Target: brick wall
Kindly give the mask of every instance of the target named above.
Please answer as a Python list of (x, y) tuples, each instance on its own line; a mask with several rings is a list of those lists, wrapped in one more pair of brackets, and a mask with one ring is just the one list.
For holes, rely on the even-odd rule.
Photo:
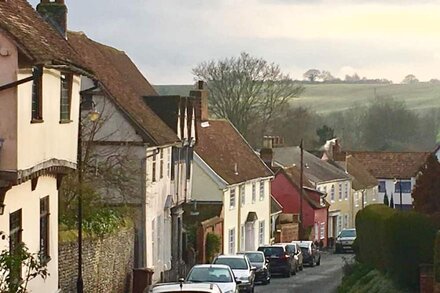
[[(134, 228), (123, 228), (115, 234), (96, 239), (83, 239), (83, 270), (84, 292), (97, 293), (106, 293), (110, 292), (115, 293), (130, 292), (134, 259)], [(78, 250), (76, 241), (72, 242), (59, 243), (59, 285), (63, 293), (66, 292), (76, 292)]]

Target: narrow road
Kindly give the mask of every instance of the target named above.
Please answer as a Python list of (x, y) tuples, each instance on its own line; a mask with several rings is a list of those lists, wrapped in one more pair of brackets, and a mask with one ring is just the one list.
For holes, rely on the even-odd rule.
[(294, 276), (287, 278), (277, 276), (273, 276), (270, 285), (257, 285), (255, 288), (255, 293), (261, 293), (265, 292), (276, 293), (293, 293), (291, 292), (300, 293), (302, 292), (307, 293), (315, 292), (322, 293), (334, 293), (341, 282), (343, 276), (342, 269), (344, 262), (343, 258), (352, 258), (353, 254), (335, 254), (323, 252), (321, 257), (321, 265), (313, 267), (304, 267), (304, 270), (299, 272)]

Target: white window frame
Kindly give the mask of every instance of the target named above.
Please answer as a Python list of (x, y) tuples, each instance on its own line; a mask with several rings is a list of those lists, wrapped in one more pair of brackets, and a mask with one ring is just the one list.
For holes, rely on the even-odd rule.
[(260, 185), (259, 200), (262, 201), (264, 200), (265, 196), (265, 181), (260, 181)]
[(241, 225), (240, 243), (240, 251), (245, 251), (245, 240), (246, 242), (245, 235), (245, 225)]
[(348, 222), (349, 220), (348, 214), (344, 214), (343, 224), (343, 228), (348, 228), (349, 224)]
[(348, 197), (348, 192), (349, 188), (348, 187), (348, 183), (347, 182), (345, 183), (344, 196), (345, 200), (348, 200), (349, 196)]
[(320, 239), (325, 239), (325, 222), (321, 222), (320, 227)]
[(256, 182), (252, 182), (252, 203), (255, 203), (256, 201)]
[(235, 254), (235, 228), (231, 228), (233, 229), (229, 229), (228, 234), (228, 251), (230, 255)]
[(264, 245), (265, 243), (264, 244), (265, 236), (265, 221), (263, 220), (261, 221), (259, 221), (259, 245)]
[(332, 184), (330, 194), (331, 192), (331, 196), (330, 199), (331, 197), (331, 202), (334, 202), (335, 200), (335, 188), (334, 184)]
[(236, 206), (236, 188), (234, 187), (230, 189), (229, 207), (230, 210), (234, 209)]
[(244, 206), (246, 202), (245, 185), (246, 184), (243, 184), (239, 186), (240, 200), (241, 207), (242, 206)]
[(342, 185), (343, 187), (342, 183), (339, 183), (338, 186), (338, 200), (341, 201), (342, 201)]

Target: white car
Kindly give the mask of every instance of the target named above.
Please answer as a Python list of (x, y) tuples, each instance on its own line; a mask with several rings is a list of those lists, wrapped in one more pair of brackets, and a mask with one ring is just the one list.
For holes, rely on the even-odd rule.
[(239, 286), (240, 292), (254, 293), (255, 282), (254, 284), (256, 268), (252, 266), (247, 256), (242, 254), (238, 255), (222, 255), (218, 256), (214, 259), (213, 264), (220, 264), (227, 265), (231, 268), (236, 279), (242, 282)]
[(211, 283), (202, 283), (192, 284), (181, 282), (179, 283), (161, 283), (157, 284), (152, 288), (150, 289), (149, 293), (166, 293), (177, 292), (198, 293), (222, 293), (221, 289), (215, 284)]
[(195, 265), (190, 271), (187, 276), (185, 280), (186, 283), (213, 283), (217, 285), (221, 289), (223, 293), (238, 293), (238, 285), (242, 282), (236, 279), (230, 267), (226, 265), (214, 264), (206, 264), (204, 265)]

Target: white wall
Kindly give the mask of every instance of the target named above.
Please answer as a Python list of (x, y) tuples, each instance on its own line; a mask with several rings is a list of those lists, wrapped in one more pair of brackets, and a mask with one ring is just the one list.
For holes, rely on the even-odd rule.
[[(79, 99), (80, 80), (79, 76), (74, 75), (73, 84), (71, 106), (71, 123), (60, 123), (60, 71), (50, 69), (44, 69), (42, 86), (43, 90), (42, 105), (43, 109), (42, 111), (44, 123), (31, 123), (32, 99), (32, 81), (18, 86), (18, 95), (17, 99), (18, 107), (18, 137), (17, 141), (18, 165), (17, 169), (21, 170), (30, 168), (38, 164), (51, 159), (58, 159), (67, 161), (76, 164), (77, 158), (77, 143), (78, 123)], [(18, 75), (19, 79), (31, 76), (31, 70), (21, 71)]]
[[(395, 186), (394, 179), (383, 179), (379, 178), (378, 181), (385, 181), (386, 190), (388, 197), (389, 200), (391, 200), (391, 194), (393, 194), (394, 202), (395, 206), (400, 204), (400, 194), (399, 192), (395, 192)], [(403, 191), (402, 196), (402, 204), (411, 204), (413, 203), (413, 199), (411, 193), (404, 193)], [(411, 190), (414, 188), (415, 184), (415, 178), (413, 177), (410, 179), (402, 179), (402, 181), (411, 181)], [(383, 201), (385, 193), (383, 192), (379, 192), (378, 201), (378, 203), (383, 203)], [(397, 184), (399, 184), (399, 180), (397, 180)]]
[(221, 201), (223, 198), (223, 192), (218, 186), (212, 179), (209, 175), (204, 172), (197, 163), (193, 163), (193, 171), (192, 192), (191, 196), (193, 200), (204, 201)]
[[(48, 271), (50, 275), (44, 280), (38, 277), (29, 284), (28, 289), (32, 292), (56, 292), (58, 287), (58, 192), (56, 188), (56, 180), (54, 177), (40, 176), (38, 182), (36, 189), (31, 192), (31, 180), (14, 187), (6, 193), (5, 200), (5, 211), (3, 215), (0, 215), (0, 231), (4, 231), (8, 237), (9, 231), (9, 214), (22, 208), (22, 239), (31, 252), (36, 253), (39, 251), (40, 216), (40, 199), (49, 195), (50, 217), (50, 222), (49, 226), (50, 232), (49, 247), (51, 260), (48, 264)], [(4, 240), (0, 240), (0, 249), (9, 249), (9, 242), (7, 236)]]

